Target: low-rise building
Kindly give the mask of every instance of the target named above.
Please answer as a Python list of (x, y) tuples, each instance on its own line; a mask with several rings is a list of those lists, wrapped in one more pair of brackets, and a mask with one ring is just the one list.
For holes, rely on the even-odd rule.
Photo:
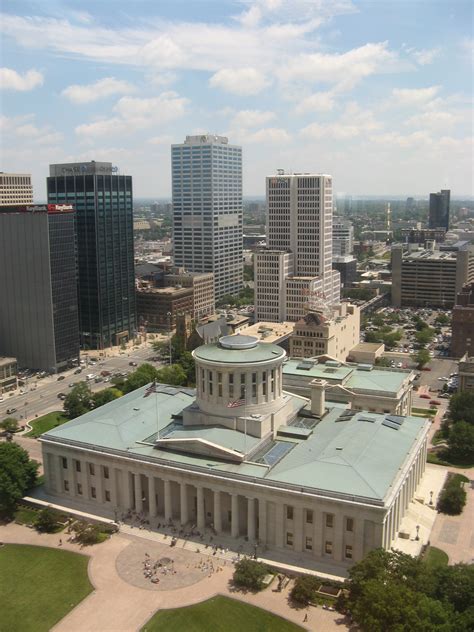
[(474, 391), (474, 356), (470, 356), (466, 353), (460, 360), (458, 366), (459, 380), (459, 384), (458, 391)]
[(309, 312), (300, 320), (296, 323), (290, 341), (290, 356), (303, 358), (321, 355), (328, 355), (339, 360), (345, 361), (351, 349), (359, 343), (360, 337), (360, 310), (357, 306), (346, 303), (341, 303), (331, 310), (327, 309), (327, 313)]
[(236, 548), (248, 542), (264, 548), (267, 556), (284, 554), (289, 563), (315, 568), (318, 564), (340, 574), (375, 548), (390, 549), (425, 470), (429, 424), (427, 419), (386, 414), (372, 414), (330, 405), (325, 399), (326, 380), (312, 380), (310, 400), (283, 390), (283, 364), (286, 354), (280, 347), (238, 334), (194, 350), (197, 390), (157, 385), (142, 388), (41, 435), (46, 491), (53, 502), (66, 504), (84, 512), (112, 517), (133, 511), (148, 518), (152, 529), (158, 522), (178, 525), (185, 530), (194, 524), (199, 532), (218, 541), (221, 536), (232, 537)]
[(376, 413), (389, 413), (403, 415), (411, 413), (413, 382), (416, 374), (410, 370), (380, 367), (374, 367), (373, 365), (345, 363), (324, 356), (304, 360), (292, 359), (287, 360), (283, 367), (283, 384), (285, 389), (293, 393), (307, 397), (310, 393), (312, 379), (323, 379), (327, 382), (326, 391), (326, 397), (328, 401), (349, 404), (353, 410), (363, 410)]
[(17, 362), (16, 358), (0, 357), (0, 395), (6, 392), (17, 389), (17, 377), (18, 369)]
[(425, 248), (404, 250), (401, 245), (397, 245), (392, 248), (392, 304), (396, 307), (406, 306), (413, 307), (438, 307), (451, 309), (456, 301), (456, 296), (465, 284), (474, 282), (474, 246), (466, 243), (450, 250), (437, 250), (434, 241)]
[(349, 356), (347, 359), (352, 362), (366, 364), (375, 364), (376, 360), (382, 356), (385, 350), (385, 345), (382, 343), (375, 343), (361, 342), (352, 348)]
[(136, 294), (138, 319), (140, 324), (146, 327), (148, 332), (156, 332), (176, 329), (176, 318), (178, 314), (187, 313), (192, 313), (194, 302), (193, 291), (192, 287), (187, 288), (177, 287), (179, 288), (171, 287), (160, 288), (150, 287), (142, 287), (137, 289)]
[(193, 292), (193, 318), (197, 320), (215, 313), (214, 273), (198, 273), (186, 272), (182, 269), (175, 269), (174, 271), (165, 275), (164, 280), (165, 285), (188, 288), (192, 288)]

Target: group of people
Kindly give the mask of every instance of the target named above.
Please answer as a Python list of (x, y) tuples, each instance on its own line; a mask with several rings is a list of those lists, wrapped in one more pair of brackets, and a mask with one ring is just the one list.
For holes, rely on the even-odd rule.
[(163, 575), (167, 575), (176, 574), (177, 572), (174, 568), (174, 560), (167, 560), (165, 564), (159, 560), (153, 563), (153, 561), (148, 553), (145, 553), (145, 558), (143, 561), (143, 573), (145, 578), (150, 580), (152, 583), (157, 584), (160, 582), (160, 578), (156, 575), (159, 573)]

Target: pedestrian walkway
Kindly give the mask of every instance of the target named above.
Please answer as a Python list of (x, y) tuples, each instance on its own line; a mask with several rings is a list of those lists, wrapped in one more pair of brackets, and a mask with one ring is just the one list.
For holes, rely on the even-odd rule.
[[(288, 598), (291, 584), (281, 592), (273, 591), (271, 587), (258, 594), (234, 592), (230, 582), (233, 571), (232, 563), (220, 564), (222, 571), (202, 574), (202, 580), (191, 585), (168, 590), (152, 590), (132, 585), (121, 577), (117, 569), (117, 561), (129, 547), (134, 548), (139, 543), (148, 542), (142, 531), (135, 529), (134, 535), (118, 533), (102, 544), (82, 549), (77, 545), (69, 542), (63, 542), (63, 549), (84, 553), (90, 556), (88, 573), (95, 590), (53, 628), (54, 632), (138, 632), (157, 609), (181, 607), (198, 603), (219, 594), (238, 599), (250, 604), (266, 609), (299, 625), (304, 629), (325, 632), (348, 629), (340, 614), (319, 608), (297, 609), (290, 607)], [(7, 543), (18, 543), (57, 547), (61, 534), (42, 534), (21, 525), (11, 524), (0, 527), (0, 540)], [(199, 564), (203, 555), (192, 550), (182, 549), (189, 559), (189, 565)], [(137, 550), (137, 563), (143, 563), (143, 546)], [(172, 552), (174, 547), (166, 546), (166, 552)], [(306, 612), (308, 616), (307, 622), (303, 622)]]

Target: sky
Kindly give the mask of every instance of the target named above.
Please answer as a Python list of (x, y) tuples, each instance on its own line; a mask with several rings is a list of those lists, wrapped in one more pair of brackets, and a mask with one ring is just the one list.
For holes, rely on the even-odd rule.
[(49, 163), (93, 160), (113, 162), (121, 172), (133, 176), (135, 197), (168, 197), (171, 191), (170, 144), (183, 142), (186, 135), (210, 132), (227, 136), (230, 143), (243, 146), (243, 191), (246, 196), (265, 194), (265, 177), (279, 169), (332, 174), (338, 195), (411, 195), (423, 197), (442, 188), (451, 188), (453, 196), (473, 196), (473, 3), (469, 0), (130, 0), (3, 0), (0, 24), (2, 39), (0, 79), (1, 117), (1, 171), (32, 173), (36, 200), (43, 200)]

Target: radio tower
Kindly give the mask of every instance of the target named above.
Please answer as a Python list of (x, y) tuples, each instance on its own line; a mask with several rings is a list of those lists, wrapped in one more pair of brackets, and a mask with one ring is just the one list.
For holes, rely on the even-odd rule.
[(391, 230), (391, 207), (390, 203), (387, 203), (386, 216), (387, 223), (386, 224), (386, 228), (388, 232)]

